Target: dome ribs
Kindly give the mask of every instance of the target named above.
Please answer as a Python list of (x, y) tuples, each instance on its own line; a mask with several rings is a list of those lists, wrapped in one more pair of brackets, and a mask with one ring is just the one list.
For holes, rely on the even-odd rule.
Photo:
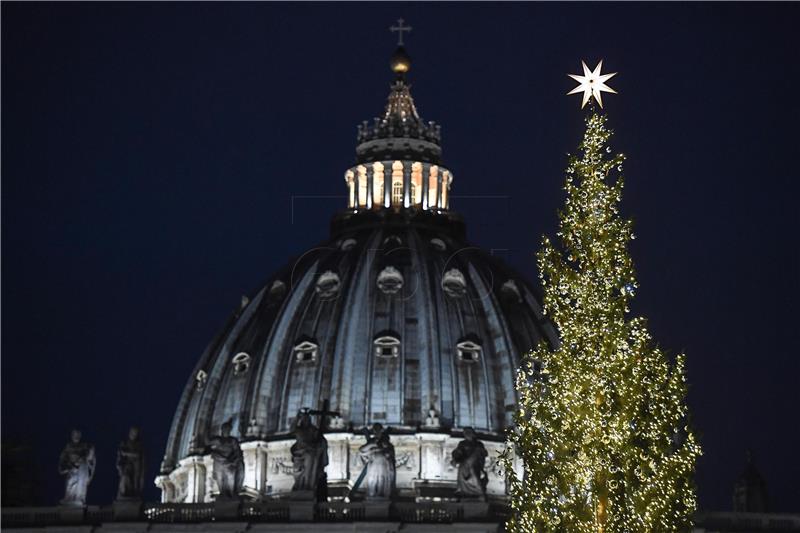
[(263, 358), (263, 368), (259, 369), (258, 391), (256, 397), (257, 416), (254, 417), (259, 424), (264, 424), (264, 431), (268, 434), (279, 432), (279, 424), (280, 394), (283, 390), (283, 382), (279, 381), (286, 363), (284, 355), (294, 342), (293, 332), (290, 327), (296, 315), (298, 309), (305, 299), (312, 284), (317, 263), (315, 261), (300, 273), (295, 273), (295, 280), (291, 285), (282, 311), (278, 320), (273, 327), (273, 333), (270, 337), (269, 343), (265, 346)]
[[(289, 425), (300, 407), (316, 407), (322, 398), (329, 398), (331, 409), (342, 413), (336, 431), (348, 431), (378, 421), (395, 427), (399, 434), (418, 432), (432, 407), (439, 421), (432, 431), (450, 432), (469, 425), (496, 438), (510, 422), (509, 406), (515, 406), (513, 374), (522, 354), (542, 339), (558, 343), (542, 312), (536, 291), (502, 261), (463, 241), (460, 225), (452, 227), (441, 218), (413, 215), (380, 217), (365, 213), (361, 222), (336, 223), (333, 239), (304, 255), (273, 277), (246, 307), (234, 314), (206, 351), (190, 377), (175, 414), (163, 467), (169, 472), (199, 444), (223, 422), (233, 418), (236, 434), (245, 441), (288, 438)], [(400, 340), (396, 357), (383, 358), (376, 356), (375, 335), (387, 329)], [(298, 361), (294, 349), (302, 337), (317, 346), (312, 359)], [(248, 369), (237, 372), (230, 358), (243, 351), (250, 356)], [(209, 373), (204, 390), (198, 390), (194, 378), (199, 368)], [(443, 287), (444, 273), (454, 269), (453, 286)], [(317, 281), (330, 270), (330, 282), (321, 291)], [(382, 286), (377, 285), (378, 274), (391, 266)], [(502, 287), (510, 279), (515, 285)]]
[(368, 404), (366, 380), (362, 378), (368, 375), (369, 362), (367, 352), (372, 339), (367, 339), (369, 328), (369, 311), (363, 307), (369, 300), (368, 296), (372, 290), (369, 283), (371, 255), (380, 242), (380, 233), (376, 234), (371, 231), (363, 231), (358, 234), (359, 251), (358, 259), (352, 270), (353, 281), (349, 284), (344, 307), (348, 312), (343, 314), (339, 320), (339, 331), (336, 343), (336, 352), (338, 356), (334, 364), (334, 374), (341, 386), (330, 395), (336, 400), (332, 404), (333, 408), (339, 410), (344, 418), (356, 427), (366, 424)]
[(202, 392), (197, 390), (195, 377), (199, 371), (208, 365), (208, 361), (215, 355), (218, 347), (228, 335), (239, 315), (239, 311), (230, 314), (223, 327), (207, 346), (193, 370), (184, 389), (173, 419), (161, 468), (161, 472), (169, 472), (177, 463), (178, 459), (183, 457), (188, 453), (189, 443), (191, 432), (185, 429), (187, 423), (193, 423), (194, 416), (190, 416), (196, 411)]
[(183, 454), (189, 455), (193, 453), (192, 442), (196, 446), (202, 446), (208, 436), (213, 430), (213, 413), (220, 391), (226, 364), (231, 354), (231, 348), (241, 330), (251, 318), (264, 291), (261, 291), (254, 302), (242, 311), (236, 313), (232, 326), (227, 334), (223, 337), (222, 344), (212, 352), (213, 356), (209, 358), (208, 364), (204, 365), (208, 376), (207, 384), (199, 396), (194, 417), (184, 429), (184, 440), (186, 447), (182, 450)]
[(480, 310), (484, 319), (480, 321), (485, 330), (484, 347), (487, 356), (482, 358), (486, 380), (487, 429), (500, 433), (512, 422), (506, 419), (505, 406), (508, 401), (515, 402), (514, 374), (516, 367), (513, 363), (515, 349), (510, 340), (512, 339), (507, 319), (501, 308), (493, 291), (497, 282), (496, 275), (487, 283), (474, 266), (470, 264), (469, 273), (470, 279), (475, 286), (484, 285), (479, 292), (483, 295), (479, 300)]
[[(263, 345), (271, 332), (269, 328), (262, 327), (264, 323), (272, 323), (278, 310), (263, 296), (268, 293), (266, 287), (261, 290), (257, 296), (245, 309), (251, 311), (243, 325), (237, 338), (233, 339), (232, 348), (224, 369), (222, 401), (218, 400), (213, 413), (211, 426), (216, 427), (229, 420), (233, 422), (233, 433), (238, 435), (242, 438), (246, 437), (250, 420), (249, 413), (249, 406), (254, 389), (254, 383), (256, 379), (256, 361), (259, 351), (259, 347)], [(247, 353), (250, 357), (250, 363), (247, 371), (237, 375), (232, 364), (232, 354)]]

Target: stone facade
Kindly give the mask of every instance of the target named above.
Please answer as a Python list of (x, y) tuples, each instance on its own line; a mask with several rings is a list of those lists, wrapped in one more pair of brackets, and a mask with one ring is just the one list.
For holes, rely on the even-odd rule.
[[(455, 499), (452, 494), (456, 486), (456, 467), (450, 463), (451, 454), (462, 438), (460, 435), (421, 431), (409, 434), (391, 435), (391, 442), (395, 446), (397, 495), (401, 498), (423, 498), (435, 492), (437, 498)], [(243, 497), (255, 500), (289, 497), (293, 483), (290, 448), (294, 441), (289, 438), (269, 441), (249, 441), (242, 443), (245, 466)], [(213, 476), (213, 464), (209, 456), (196, 455), (182, 459), (174, 470), (157, 478), (156, 483), (162, 491), (162, 503), (206, 503), (214, 501), (218, 491)], [(329, 464), (325, 467), (331, 499), (344, 499), (360, 474), (364, 466), (356, 450), (367, 441), (362, 434), (347, 432), (327, 432)], [(487, 497), (501, 500), (506, 494), (505, 478), (497, 472), (496, 460), (503, 447), (502, 439), (495, 435), (492, 440), (481, 439), (489, 453), (486, 470), (488, 475)]]

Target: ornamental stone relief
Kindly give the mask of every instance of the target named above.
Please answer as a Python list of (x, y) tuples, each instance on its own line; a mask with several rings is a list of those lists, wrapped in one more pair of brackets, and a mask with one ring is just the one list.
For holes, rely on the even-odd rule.
[(416, 470), (417, 466), (417, 455), (416, 451), (406, 451), (395, 455), (395, 461), (396, 469), (404, 469), (410, 471)]
[(281, 455), (279, 456), (273, 456), (270, 460), (270, 472), (273, 474), (279, 474), (292, 475), (293, 471), (293, 465), (291, 459), (288, 455)]

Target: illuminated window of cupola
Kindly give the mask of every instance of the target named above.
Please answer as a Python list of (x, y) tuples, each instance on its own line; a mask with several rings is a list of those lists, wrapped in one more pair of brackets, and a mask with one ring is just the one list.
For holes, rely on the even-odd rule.
[(372, 188), (373, 186), (373, 207), (379, 207), (384, 205), (384, 165), (378, 161), (373, 164)]
[(447, 209), (448, 207), (448, 196), (451, 180), (452, 182), (452, 174), (448, 171), (444, 171), (442, 178), (441, 203), (440, 203), (441, 207)]
[(349, 195), (349, 199), (348, 208), (355, 208), (355, 197), (354, 178), (354, 174), (350, 169), (346, 173), (345, 178), (348, 188)]
[(392, 165), (392, 207), (403, 207), (403, 163), (400, 161), (394, 161)]
[(367, 204), (367, 177), (366, 168), (362, 165), (357, 166), (358, 176), (358, 203), (359, 207), (365, 207)]
[(392, 205), (397, 207), (398, 206), (402, 206), (403, 202), (403, 185), (402, 181), (394, 181), (392, 189)]
[(434, 165), (430, 167), (429, 175), (428, 206), (429, 209), (438, 207), (436, 203), (437, 201), (437, 183), (439, 170), (438, 166)]
[(423, 168), (421, 163), (417, 162), (412, 164), (411, 183), (411, 205), (418, 205), (422, 203), (422, 187), (423, 183), (422, 178), (422, 172)]

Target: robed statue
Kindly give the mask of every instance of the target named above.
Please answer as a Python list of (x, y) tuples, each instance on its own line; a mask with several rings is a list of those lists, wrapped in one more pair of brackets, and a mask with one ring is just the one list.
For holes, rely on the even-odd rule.
[(473, 427), (465, 427), (464, 432), (464, 438), (457, 446), (452, 453), (452, 464), (458, 465), (457, 478), (457, 487), (456, 494), (461, 497), (472, 498), (484, 498), (486, 493), (486, 487), (488, 480), (485, 468), (485, 463), (488, 453), (483, 443), (478, 440)]
[(81, 441), (82, 433), (75, 428), (71, 433), (70, 441), (66, 444), (59, 457), (59, 473), (65, 477), (65, 494), (60, 503), (64, 505), (72, 505), (81, 506), (85, 505), (88, 486), (94, 475), (96, 462), (94, 445)]
[(311, 418), (312, 412), (307, 409), (301, 409), (291, 428), (296, 440), (290, 449), (292, 459), (294, 483), (292, 490), (296, 492), (301, 491), (311, 491), (316, 493), (321, 486), (326, 485), (327, 481), (324, 467), (328, 464), (328, 445), (323, 433), (323, 428), (315, 426)]
[(135, 426), (129, 429), (128, 438), (120, 443), (117, 452), (116, 466), (119, 476), (117, 499), (137, 500), (141, 498), (144, 484), (145, 464), (144, 448), (140, 438), (140, 429)]
[(233, 499), (238, 498), (242, 487), (244, 475), (244, 465), (242, 451), (238, 439), (231, 436), (232, 424), (228, 420), (220, 426), (220, 435), (212, 437), (208, 442), (206, 453), (210, 454), (213, 461), (213, 475), (219, 490), (218, 499)]
[(367, 499), (386, 499), (392, 496), (395, 486), (395, 454), (394, 447), (390, 442), (388, 428), (384, 428), (379, 422), (372, 425), (372, 436), (367, 432), (367, 442), (359, 448), (360, 457), (365, 466), (362, 476), (359, 480), (365, 491)]

